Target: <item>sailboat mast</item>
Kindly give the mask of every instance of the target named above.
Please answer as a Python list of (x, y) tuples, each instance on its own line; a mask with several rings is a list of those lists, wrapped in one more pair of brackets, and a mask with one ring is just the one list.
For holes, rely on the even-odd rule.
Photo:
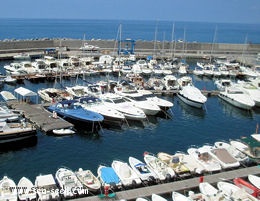
[(214, 35), (211, 48), (210, 59), (210, 64), (212, 60), (213, 49), (214, 51), (214, 45), (216, 41), (217, 30), (217, 26), (216, 25)]
[(154, 48), (153, 53), (154, 51), (153, 59), (155, 59), (156, 55), (156, 49), (157, 37), (158, 25), (158, 21), (156, 24), (155, 30), (154, 43)]
[(174, 49), (174, 40), (175, 42), (174, 38), (174, 34), (175, 30), (174, 31), (175, 27), (175, 25), (173, 22), (172, 28), (171, 41), (171, 54), (170, 55), (172, 59), (174, 55), (173, 47)]

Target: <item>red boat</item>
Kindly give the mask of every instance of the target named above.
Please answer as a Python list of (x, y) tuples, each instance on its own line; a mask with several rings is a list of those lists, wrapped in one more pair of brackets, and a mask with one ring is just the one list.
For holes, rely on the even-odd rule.
[(235, 178), (233, 181), (235, 185), (241, 188), (245, 189), (246, 192), (255, 197), (259, 199), (260, 199), (260, 189), (259, 189), (250, 183), (245, 180), (241, 178)]

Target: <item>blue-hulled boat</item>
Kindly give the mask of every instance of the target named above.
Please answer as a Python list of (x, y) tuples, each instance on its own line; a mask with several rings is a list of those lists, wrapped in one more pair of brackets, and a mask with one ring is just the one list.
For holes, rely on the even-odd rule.
[(75, 100), (64, 100), (48, 107), (48, 110), (52, 112), (55, 112), (60, 116), (69, 120), (71, 120), (89, 123), (101, 122), (105, 119), (104, 118), (101, 114), (91, 111), (84, 109), (81, 105), (77, 104), (79, 102)]
[(98, 177), (99, 177), (103, 186), (108, 186), (112, 189), (122, 188), (122, 184), (118, 176), (112, 167), (108, 167), (103, 165), (100, 165), (97, 170)]

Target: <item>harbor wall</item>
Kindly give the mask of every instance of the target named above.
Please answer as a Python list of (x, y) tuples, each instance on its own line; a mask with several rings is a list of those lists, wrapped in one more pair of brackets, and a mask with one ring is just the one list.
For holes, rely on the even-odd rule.
[[(156, 41), (158, 42), (150, 41), (140, 41), (135, 41), (135, 53), (138, 54), (154, 55), (171, 54), (175, 53), (181, 55), (181, 54), (190, 55), (204, 55), (202, 54), (223, 55), (227, 54), (236, 55), (240, 55), (244, 54), (249, 55), (257, 55), (260, 51), (260, 44), (237, 44), (219, 43), (211, 44), (213, 43), (183, 42), (178, 42), (174, 43), (167, 41)], [(82, 46), (83, 42), (82, 40), (71, 39), (53, 40), (46, 39), (44, 40), (31, 40), (9, 41), (0, 41), (0, 54), (8, 53), (36, 51), (43, 51), (47, 48), (65, 47), (69, 50), (78, 50)], [(101, 53), (107, 53), (116, 52), (118, 47), (118, 42), (114, 40), (93, 40), (89, 41), (84, 41), (91, 45), (99, 46)], [(124, 48), (124, 43), (121, 44), (122, 48)]]

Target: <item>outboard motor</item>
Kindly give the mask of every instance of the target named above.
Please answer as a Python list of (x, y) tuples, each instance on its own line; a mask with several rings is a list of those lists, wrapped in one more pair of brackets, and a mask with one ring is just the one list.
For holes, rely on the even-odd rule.
[(165, 180), (166, 182), (170, 182), (171, 180), (171, 175), (170, 174), (166, 174), (166, 179)]
[(153, 176), (149, 176), (148, 181), (149, 184), (153, 184), (156, 183), (156, 180)]

